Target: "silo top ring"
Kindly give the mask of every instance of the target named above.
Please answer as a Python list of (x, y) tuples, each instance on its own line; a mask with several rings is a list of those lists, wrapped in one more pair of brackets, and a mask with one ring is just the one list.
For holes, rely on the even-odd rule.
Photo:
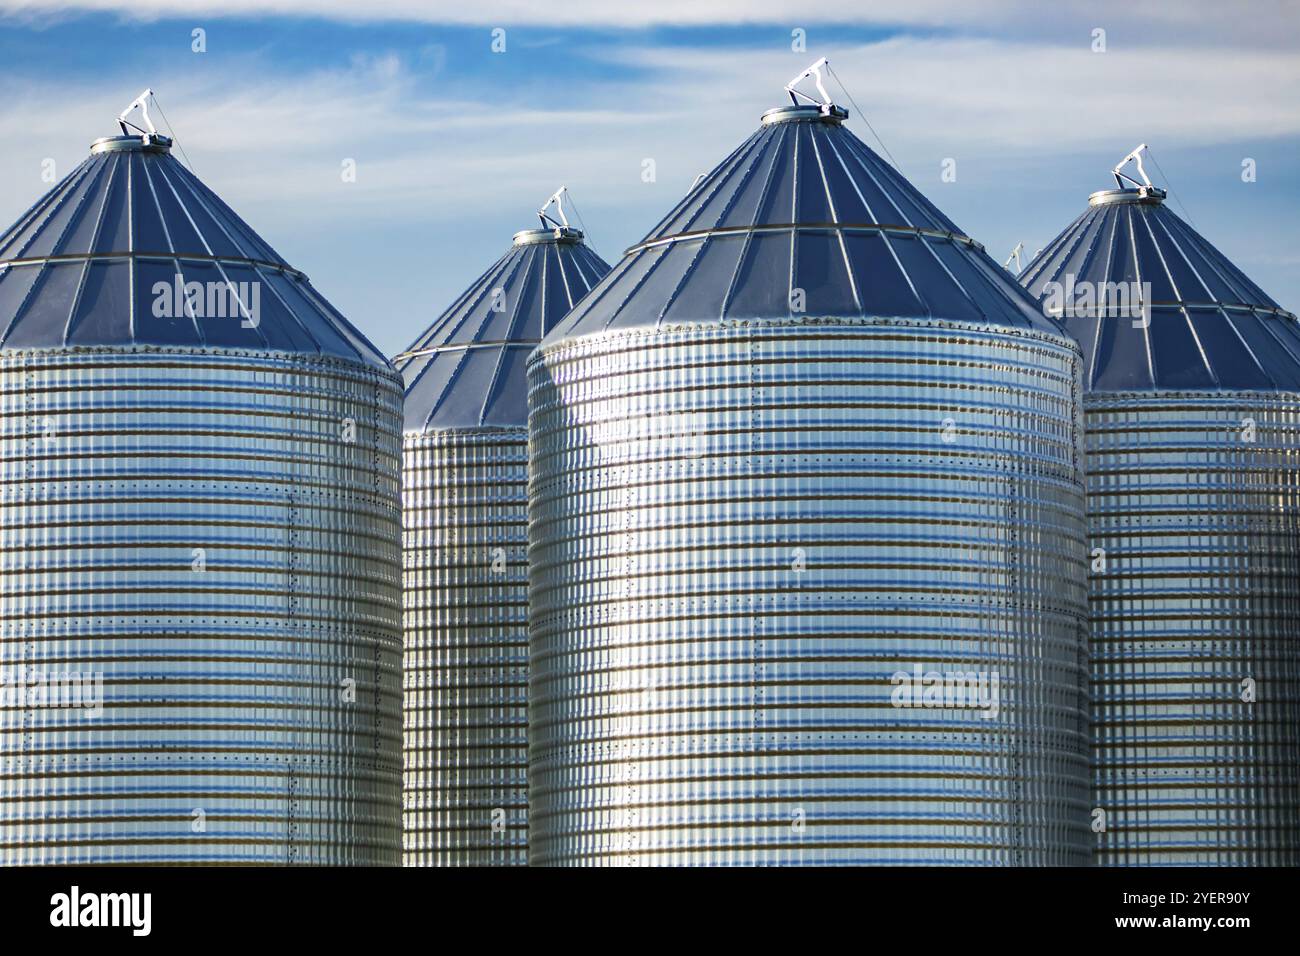
[[(830, 70), (828, 59), (822, 57), (791, 80), (784, 88), (791, 98), (791, 105), (767, 110), (761, 117), (761, 124), (765, 126), (794, 121), (820, 121), (838, 125), (849, 115), (847, 110), (834, 104), (823, 83), (822, 69)], [(809, 79), (814, 80), (817, 96), (799, 89), (799, 85)]]
[(92, 143), (90, 149), (91, 155), (110, 152), (138, 152), (169, 153), (173, 140), (160, 134), (143, 134), (141, 135), (119, 135), (99, 138)]
[(1167, 194), (1165, 190), (1152, 186), (1150, 187), (1106, 189), (1094, 192), (1089, 197), (1090, 206), (1097, 206), (1109, 204), (1135, 203), (1139, 204), (1156, 205), (1162, 203)]
[(516, 232), (513, 237), (514, 246), (547, 243), (579, 243), (584, 237), (584, 233), (580, 230), (566, 226), (562, 227), (529, 229)]
[[(172, 139), (159, 133), (150, 117), (149, 102), (156, 102), (152, 89), (146, 89), (119, 114), (117, 120), (122, 135), (97, 139), (91, 146), (91, 154), (111, 152), (144, 152), (165, 153), (170, 150)], [(140, 110), (142, 126), (128, 119), (136, 110)]]
[[(1112, 170), (1118, 188), (1098, 191), (1091, 194), (1089, 198), (1090, 206), (1133, 203), (1152, 205), (1159, 205), (1168, 194), (1165, 190), (1153, 185), (1145, 170), (1142, 159), (1143, 152), (1148, 150), (1148, 145), (1144, 143), (1139, 145), (1124, 157)], [(1140, 180), (1125, 172), (1125, 168), (1130, 162), (1135, 164)]]
[(848, 110), (830, 103), (822, 105), (791, 105), (778, 107), (765, 111), (761, 117), (761, 123), (765, 126), (788, 122), (803, 121), (820, 121), (838, 125), (848, 117)]

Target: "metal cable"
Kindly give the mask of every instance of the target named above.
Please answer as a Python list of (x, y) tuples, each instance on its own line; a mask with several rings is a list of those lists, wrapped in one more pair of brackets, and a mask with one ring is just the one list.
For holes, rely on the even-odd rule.
[(192, 173), (197, 174), (183, 147), (175, 133), (174, 128), (167, 118), (163, 109), (156, 95), (152, 93), (152, 98), (156, 106), (163, 121), (167, 126), (173, 142), (180, 151), (187, 167)]
[(1197, 228), (1180, 196), (1175, 190), (1169, 177), (1163, 170), (1157, 158), (1148, 144), (1146, 151), (1148, 156), (1150, 156), (1167, 188), (1168, 193), (1173, 196), (1183, 213), (1184, 217), (1193, 228)]
[(857, 105), (845, 85), (835, 72), (828, 61), (826, 65), (827, 70), (840, 87), (846, 98), (855, 111), (856, 115), (860, 117), (879, 145), (890, 163), (900, 175), (904, 175), (901, 168), (872, 126), (864, 113)]
[(594, 249), (596, 245), (574, 200), (572, 192), (567, 194), (570, 207), (573, 209), (574, 214), (578, 221), (588, 245)]

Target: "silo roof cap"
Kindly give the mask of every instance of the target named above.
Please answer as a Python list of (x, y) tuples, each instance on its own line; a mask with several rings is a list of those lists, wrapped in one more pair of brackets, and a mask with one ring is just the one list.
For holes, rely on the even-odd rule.
[[(1143, 155), (1148, 149), (1147, 144), (1142, 143), (1129, 152), (1111, 171), (1116, 183), (1116, 188), (1097, 191), (1088, 196), (1090, 205), (1095, 206), (1116, 203), (1137, 203), (1155, 205), (1163, 202), (1167, 195), (1167, 191), (1154, 185), (1145, 171)], [(1132, 162), (1140, 179), (1127, 172), (1126, 168)]]
[[(822, 70), (830, 68), (827, 58), (822, 57), (787, 83), (785, 89), (791, 100), (791, 104), (767, 110), (760, 118), (761, 125), (765, 126), (789, 122), (824, 122), (838, 125), (848, 117), (848, 110), (834, 104), (824, 85)], [(809, 79), (814, 84), (817, 96), (799, 87)]]
[(169, 153), (173, 142), (171, 138), (158, 134), (144, 134), (142, 135), (124, 135), (104, 137), (95, 140), (90, 147), (90, 154), (96, 154), (110, 152), (144, 152)]
[(1089, 197), (1089, 205), (1094, 206), (1116, 203), (1139, 203), (1151, 205), (1161, 204), (1167, 196), (1167, 191), (1158, 187), (1149, 187), (1104, 189), (1091, 193)]
[[(1084, 356), (1084, 385), (1090, 392), (1205, 391), (1300, 391), (1300, 323), (1165, 203), (1166, 191), (1152, 184), (1140, 165), (1145, 143), (1129, 154), (1113, 171), (1119, 187), (1091, 193), (1086, 210), (1034, 258), (1019, 275), (1019, 281), (1080, 343)], [(1127, 162), (1137, 162), (1140, 181), (1122, 171)]]
[[(283, 352), (341, 358), (392, 371), (386, 358), (235, 212), (171, 154), (172, 139), (157, 132), (147, 114), (153, 92), (146, 90), (117, 118), (122, 134), (96, 139), (88, 157), (0, 236), (0, 349), (157, 346)], [(136, 108), (142, 113), (139, 124), (129, 117)]]
[[(546, 337), (546, 347), (564, 339), (607, 331), (754, 321), (920, 319), (1061, 335), (1060, 329), (988, 255), (892, 166), (864, 144), (843, 122), (848, 113), (831, 102), (820, 77), (826, 60), (820, 60), (785, 86), (791, 102), (764, 114), (757, 130), (708, 174), (698, 178), (683, 198)], [(804, 93), (798, 86), (811, 78), (818, 94)]]
[(569, 226), (563, 205), (568, 192), (562, 186), (538, 211), (541, 227), (518, 231), (506, 253), (467, 288), (394, 362), (405, 381), (405, 432), (423, 432), (524, 426), (527, 418), (526, 359), (538, 343), (609, 270), (610, 266), (585, 244), (583, 231)]
[(818, 106), (801, 104), (780, 106), (768, 110), (761, 115), (760, 122), (765, 126), (787, 122), (822, 122), (838, 124), (848, 118), (848, 110), (830, 103)]
[(568, 227), (555, 227), (520, 230), (513, 235), (513, 244), (517, 246), (542, 243), (578, 243), (584, 239), (584, 233), (580, 230)]

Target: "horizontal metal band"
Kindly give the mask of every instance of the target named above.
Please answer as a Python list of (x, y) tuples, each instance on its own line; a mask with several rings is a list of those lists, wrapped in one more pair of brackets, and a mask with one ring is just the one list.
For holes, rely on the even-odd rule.
[(980, 250), (984, 248), (980, 243), (962, 234), (897, 224), (825, 222), (800, 222), (796, 223), (767, 223), (760, 225), (717, 227), (704, 230), (688, 231), (645, 241), (626, 249), (624, 255), (630, 255), (641, 250), (661, 245), (713, 236), (804, 231), (829, 231), (909, 235), (948, 240)]
[(0, 270), (10, 267), (49, 263), (54, 264), (73, 262), (117, 261), (131, 260), (158, 261), (188, 261), (247, 266), (267, 269), (308, 282), (306, 274), (283, 263), (242, 257), (209, 255), (186, 253), (182, 254), (166, 252), (131, 252), (127, 253), (88, 253), (7, 259), (0, 261)]
[(426, 355), (451, 351), (496, 348), (525, 347), (531, 349), (536, 347), (541, 341), (534, 339), (517, 339), (515, 340), (504, 340), (478, 341), (458, 343), (450, 343), (438, 346), (402, 352), (393, 358), (393, 363)]

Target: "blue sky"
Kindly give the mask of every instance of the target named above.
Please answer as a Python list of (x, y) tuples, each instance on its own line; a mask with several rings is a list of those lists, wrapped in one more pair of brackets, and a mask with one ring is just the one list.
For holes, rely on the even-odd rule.
[[(0, 224), (10, 223), (48, 187), (40, 173), (50, 158), (61, 177), (81, 160), (91, 139), (114, 132), (113, 116), (145, 86), (153, 87), (194, 169), (389, 354), (399, 351), (508, 246), (513, 231), (533, 225), (535, 208), (561, 183), (570, 187), (595, 248), (611, 261), (644, 234), (693, 182), (752, 131), (762, 110), (780, 102), (785, 81), (825, 54), (909, 178), (1000, 261), (1018, 240), (1032, 253), (1083, 210), (1088, 192), (1109, 185), (1108, 169), (1139, 140), (1149, 142), (1182, 212), (1284, 306), (1300, 312), (1300, 101), (1299, 5), (1293, 1), (1020, 3), (1013, 0), (829, 0), (795, 12), (776, 0), (672, 0), (622, 4), (584, 0), (548, 5), (502, 0), (447, 4), (409, 0), (0, 0), (0, 117), (9, 133), (0, 156)], [(193, 29), (206, 30), (206, 53), (192, 52)], [(849, 123), (874, 149), (877, 143), (856, 115)], [(1245, 158), (1256, 161), (1256, 182), (1240, 179)], [(956, 160), (956, 182), (941, 181), (944, 160)], [(505, 53), (492, 52), (494, 28), (505, 29)], [(341, 177), (344, 160), (356, 160), (356, 182)], [(641, 181), (646, 158), (655, 160), (656, 181)], [(795, 29), (805, 31), (806, 49), (792, 49)], [(1105, 52), (1094, 51), (1097, 29), (1105, 30)]]

